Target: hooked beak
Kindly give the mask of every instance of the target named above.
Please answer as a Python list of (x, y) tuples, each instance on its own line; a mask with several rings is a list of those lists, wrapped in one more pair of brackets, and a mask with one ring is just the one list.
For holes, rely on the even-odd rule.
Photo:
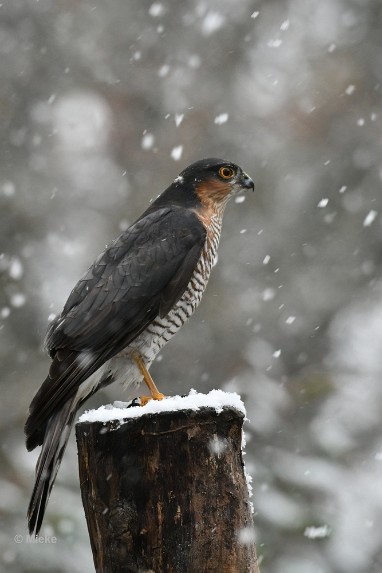
[(248, 189), (254, 191), (254, 187), (255, 188), (253, 180), (250, 178), (248, 174), (243, 171), (241, 175), (240, 181), (243, 187), (243, 188)]

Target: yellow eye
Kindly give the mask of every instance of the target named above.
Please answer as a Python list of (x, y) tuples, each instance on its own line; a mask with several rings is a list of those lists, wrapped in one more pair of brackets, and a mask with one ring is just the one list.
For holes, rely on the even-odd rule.
[(230, 179), (234, 177), (235, 173), (234, 169), (230, 167), (226, 166), (225, 167), (221, 167), (219, 170), (219, 175), (224, 179)]

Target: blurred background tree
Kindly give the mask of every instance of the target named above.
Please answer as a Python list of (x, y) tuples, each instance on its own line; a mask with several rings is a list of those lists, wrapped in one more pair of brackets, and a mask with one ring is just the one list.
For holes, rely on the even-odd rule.
[[(60, 311), (72, 287), (105, 244), (130, 224), (188, 163), (205, 156), (221, 156), (237, 162), (256, 180), (256, 195), (238, 197), (227, 209), (217, 267), (198, 313), (165, 350), (151, 369), (162, 390), (169, 394), (219, 387), (241, 393), (248, 409), (246, 464), (254, 480), (258, 552), (262, 557), (262, 573), (379, 573), (382, 569), (382, 385), (382, 308), (381, 159), (382, 3), (371, 0), (234, 0), (149, 2), (117, 0), (13, 0), (0, 3), (0, 237), (1, 468), (0, 489), (0, 570), (11, 572), (91, 572), (92, 559), (80, 497), (75, 443), (72, 439), (49, 506), (44, 533), (58, 536), (57, 545), (15, 544), (14, 534), (26, 534), (25, 512), (32, 485), (36, 456), (24, 450), (23, 429), (28, 404), (45, 376), (49, 364), (41, 345), (50, 316)], [(122, 388), (113, 387), (97, 395), (88, 407), (124, 398)]]

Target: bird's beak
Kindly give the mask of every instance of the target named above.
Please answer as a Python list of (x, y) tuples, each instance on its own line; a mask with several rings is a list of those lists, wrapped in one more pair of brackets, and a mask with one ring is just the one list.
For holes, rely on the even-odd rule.
[(240, 180), (241, 178), (241, 183), (244, 188), (247, 189), (254, 191), (254, 187), (255, 188), (253, 180), (251, 179), (247, 173), (243, 172), (242, 173)]

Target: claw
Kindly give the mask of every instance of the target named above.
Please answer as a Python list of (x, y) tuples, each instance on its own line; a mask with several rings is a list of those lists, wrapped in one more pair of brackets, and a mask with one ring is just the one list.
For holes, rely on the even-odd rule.
[(163, 400), (165, 397), (165, 395), (159, 392), (154, 395), (150, 396), (139, 396), (140, 406), (145, 406), (149, 401), (154, 400)]

